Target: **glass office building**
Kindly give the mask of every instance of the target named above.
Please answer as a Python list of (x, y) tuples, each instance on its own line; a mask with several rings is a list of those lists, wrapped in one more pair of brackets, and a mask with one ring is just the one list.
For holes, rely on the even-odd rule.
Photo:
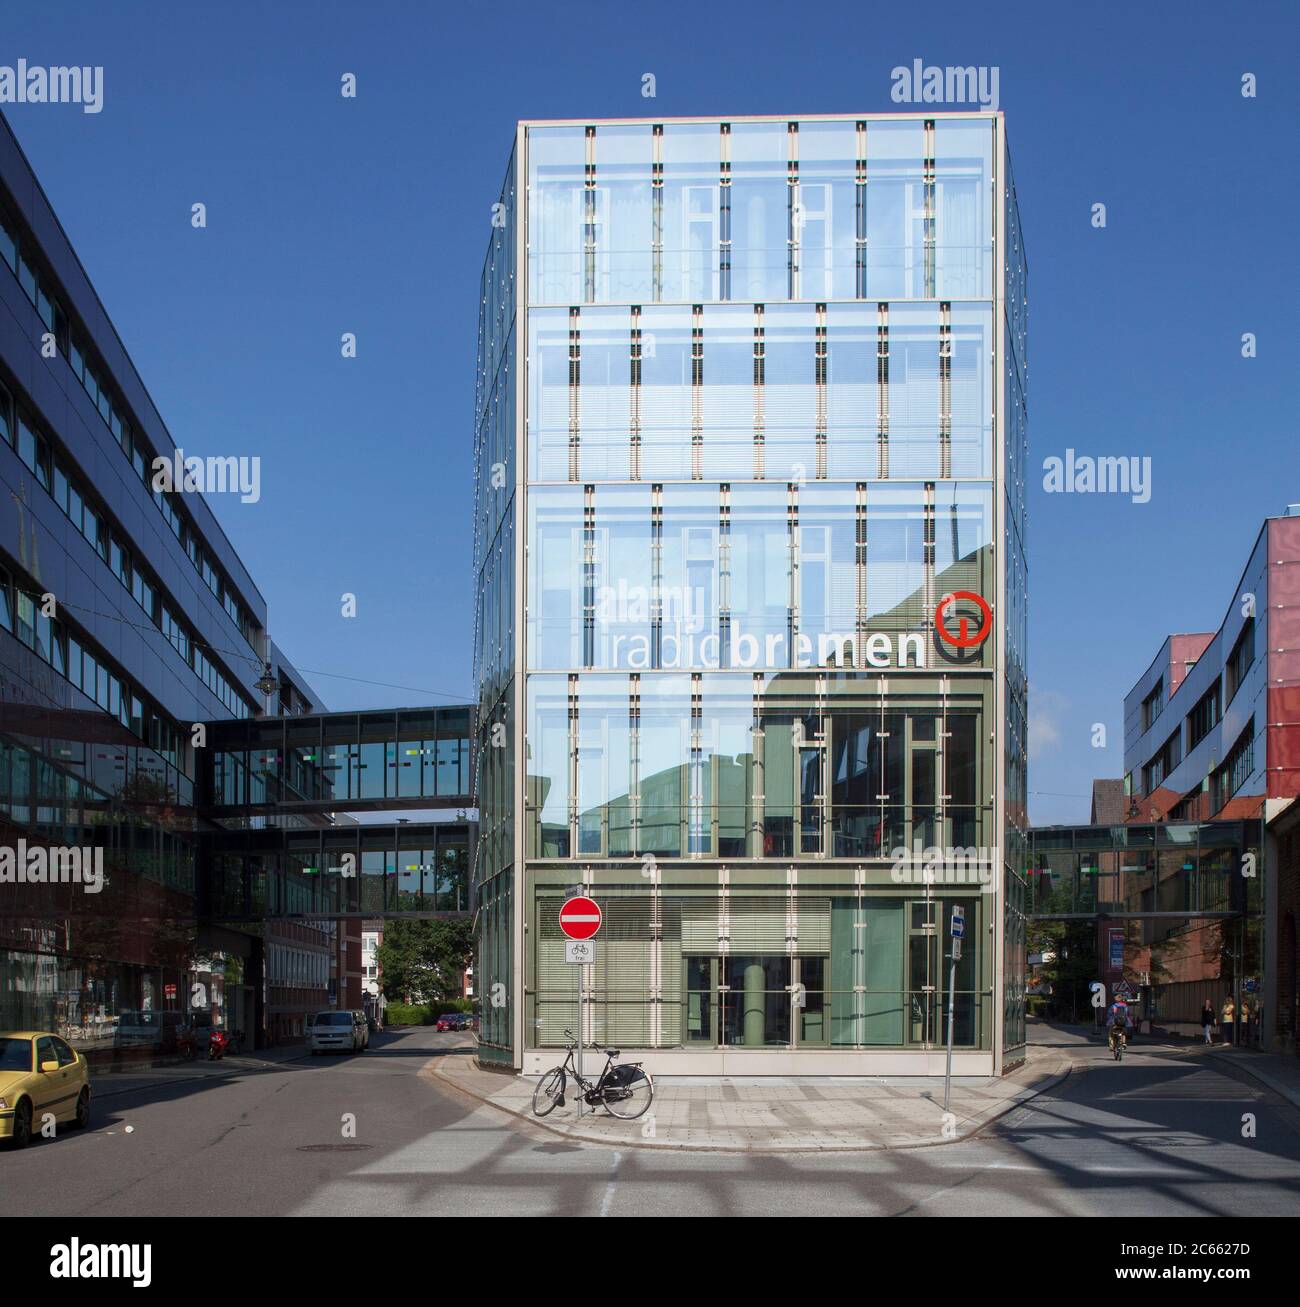
[[(549, 1065), (580, 1012), (584, 1038), (637, 1051), (652, 1069), (682, 1073), (941, 1073), (949, 983), (948, 926), (954, 904), (965, 908), (965, 940), (953, 987), (957, 1070), (994, 1074), (1024, 1057), (1026, 578), (1024, 543), (1026, 272), (1002, 115), (957, 113), (833, 118), (522, 123), (496, 204), (480, 310), (476, 448), (479, 981), (484, 1004), (480, 1056), (529, 1072)], [(605, 914), (592, 965), (566, 964), (557, 909), (576, 890), (594, 896)]]

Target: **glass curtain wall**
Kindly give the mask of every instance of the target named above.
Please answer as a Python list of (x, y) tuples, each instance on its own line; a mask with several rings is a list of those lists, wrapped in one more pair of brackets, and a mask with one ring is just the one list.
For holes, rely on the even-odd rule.
[[(966, 902), (969, 944), (958, 975), (958, 1046), (989, 1049), (993, 1040), (991, 914), (1004, 872), (992, 737), (1000, 635), (958, 648), (936, 628), (936, 608), (955, 591), (993, 605), (999, 594), (994, 410), (1007, 399), (994, 377), (995, 126), (993, 117), (527, 126), (527, 349), (521, 381), (526, 459), (524, 758), (517, 809), (525, 823), (525, 1040), (551, 1046), (574, 1020), (579, 981), (593, 996), (588, 1036), (647, 1048), (920, 1048), (937, 1044), (949, 899)], [(598, 895), (606, 915), (595, 969), (565, 966), (556, 909), (577, 882)], [(966, 881), (928, 886), (906, 858), (933, 847), (969, 869)]]

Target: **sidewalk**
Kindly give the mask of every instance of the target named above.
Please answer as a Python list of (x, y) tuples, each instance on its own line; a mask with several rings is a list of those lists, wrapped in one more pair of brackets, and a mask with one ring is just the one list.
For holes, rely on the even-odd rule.
[(422, 1073), (493, 1107), (568, 1139), (608, 1145), (731, 1151), (856, 1151), (924, 1147), (965, 1139), (991, 1121), (1064, 1080), (1071, 1063), (1063, 1049), (1031, 1047), (1025, 1066), (1003, 1078), (953, 1078), (950, 1120), (943, 1113), (943, 1082), (921, 1077), (656, 1077), (654, 1104), (643, 1118), (628, 1123), (585, 1105), (579, 1121), (571, 1082), (565, 1105), (540, 1119), (530, 1109), (536, 1080), (477, 1069), (470, 1046), (463, 1057), (442, 1056), (429, 1063)]
[(1250, 1048), (1215, 1045), (1206, 1046), (1202, 1042), (1198, 1052), (1217, 1061), (1231, 1064), (1253, 1077), (1284, 1098), (1295, 1107), (1300, 1108), (1300, 1059), (1290, 1055), (1264, 1052)]
[(125, 1072), (96, 1072), (92, 1069), (90, 1082), (93, 1098), (101, 1099), (156, 1086), (178, 1084), (207, 1079), (221, 1079), (249, 1073), (255, 1074), (276, 1069), (280, 1064), (307, 1055), (305, 1045), (287, 1045), (234, 1056), (229, 1055), (217, 1061), (196, 1059), (191, 1062), (182, 1061)]

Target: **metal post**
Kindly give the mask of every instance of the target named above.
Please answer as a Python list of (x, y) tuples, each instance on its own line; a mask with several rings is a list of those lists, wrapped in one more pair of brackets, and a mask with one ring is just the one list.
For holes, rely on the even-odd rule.
[(583, 1092), (580, 1078), (582, 1074), (583, 1058), (583, 993), (585, 964), (580, 962), (577, 968), (578, 982), (577, 1009), (577, 1026), (575, 1032), (577, 1047), (575, 1051), (574, 1064), (578, 1079), (576, 1086), (576, 1099), (577, 1119), (581, 1119), (583, 1104)]
[(953, 1049), (954, 1033), (954, 996), (957, 959), (955, 955), (956, 940), (951, 940), (950, 945), (950, 956), (951, 960), (948, 993), (947, 1036), (944, 1111), (949, 1111)]

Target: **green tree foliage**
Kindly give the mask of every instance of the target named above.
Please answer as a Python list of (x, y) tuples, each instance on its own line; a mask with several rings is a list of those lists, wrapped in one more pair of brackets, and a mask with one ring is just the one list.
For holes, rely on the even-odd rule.
[(460, 997), (462, 973), (472, 962), (474, 942), (469, 921), (464, 919), (428, 920), (392, 918), (385, 923), (383, 941), (376, 953), (383, 990), (388, 999), (400, 999), (406, 1003), (422, 1003)]

